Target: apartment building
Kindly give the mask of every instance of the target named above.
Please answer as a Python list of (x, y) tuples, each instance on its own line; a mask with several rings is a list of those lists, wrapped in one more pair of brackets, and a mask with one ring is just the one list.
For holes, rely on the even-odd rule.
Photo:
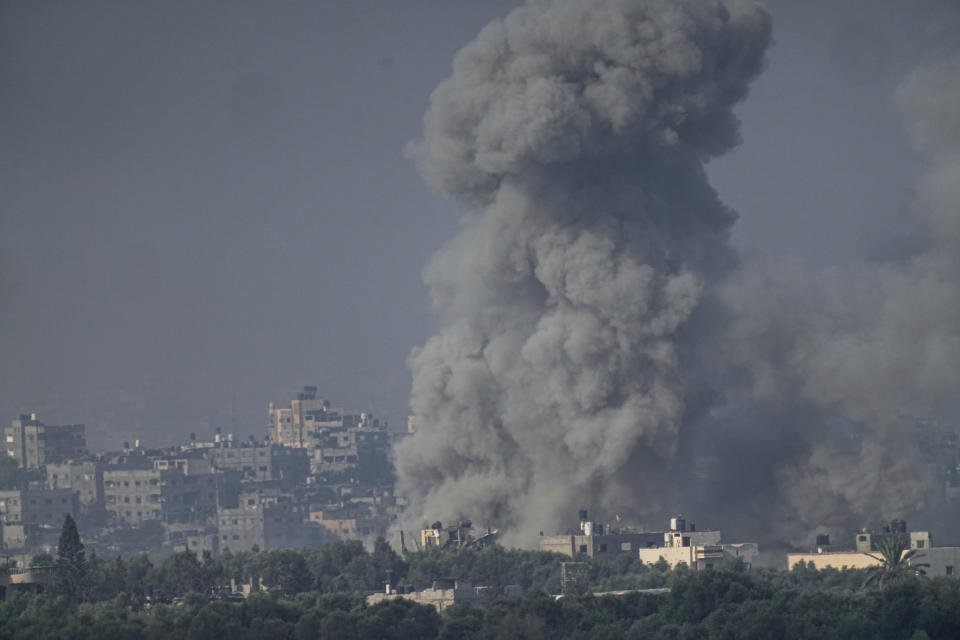
[(44, 424), (37, 418), (37, 414), (24, 415), (14, 420), (4, 430), (4, 442), (6, 453), (10, 458), (14, 459), (21, 468), (32, 469), (40, 468), (47, 464), (61, 462), (68, 459), (82, 457), (86, 451), (85, 424), (53, 426)]

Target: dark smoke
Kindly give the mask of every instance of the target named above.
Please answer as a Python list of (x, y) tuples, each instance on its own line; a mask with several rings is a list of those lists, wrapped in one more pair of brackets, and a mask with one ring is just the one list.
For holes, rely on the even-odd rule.
[(682, 427), (700, 400), (700, 382), (690, 376), (693, 338), (683, 331), (708, 287), (736, 264), (727, 239), (736, 214), (723, 206), (706, 180), (702, 162), (736, 144), (739, 128), (730, 108), (745, 97), (749, 81), (760, 71), (770, 32), (767, 15), (753, 4), (628, 0), (532, 2), (490, 25), (456, 57), (453, 76), (434, 91), (418, 156), (429, 183), (467, 207), (462, 232), (435, 256), (425, 272), (444, 329), (411, 356), (414, 380), (412, 403), (419, 431), (396, 452), (401, 489), (412, 499), (408, 519), (469, 516), (478, 522), (509, 526), (512, 543), (529, 543), (537, 531), (558, 526), (580, 504), (644, 511), (664, 495), (651, 480), (664, 477), (678, 449)]

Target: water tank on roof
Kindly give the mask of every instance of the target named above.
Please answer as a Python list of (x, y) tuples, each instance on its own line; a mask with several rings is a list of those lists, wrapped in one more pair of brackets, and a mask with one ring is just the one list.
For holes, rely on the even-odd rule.
[(593, 531), (593, 523), (592, 523), (588, 521), (584, 523), (583, 528), (584, 535), (588, 536), (592, 535)]
[(907, 524), (905, 520), (898, 519), (891, 522), (891, 529), (893, 533), (900, 533), (904, 534), (907, 533)]

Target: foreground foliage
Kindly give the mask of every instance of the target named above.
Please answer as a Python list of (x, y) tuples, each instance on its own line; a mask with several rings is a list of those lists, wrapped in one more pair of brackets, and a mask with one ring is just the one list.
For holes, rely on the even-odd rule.
[[(669, 594), (635, 593), (613, 596), (556, 599), (548, 593), (558, 593), (561, 555), (496, 548), (445, 553), (434, 551), (399, 556), (381, 539), (370, 552), (357, 542), (341, 542), (316, 549), (226, 553), (216, 558), (180, 552), (154, 564), (146, 555), (106, 560), (92, 554), (86, 561), (84, 583), (73, 589), (53, 589), (46, 595), (12, 595), (0, 604), (0, 638), (47, 639), (249, 638), (258, 640), (363, 639), (625, 638), (719, 639), (748, 638), (960, 638), (960, 582), (948, 579), (924, 579), (906, 574), (882, 588), (864, 588), (865, 570), (817, 571), (801, 564), (789, 571), (749, 570), (739, 563), (725, 563), (720, 569), (697, 573), (683, 566), (671, 571), (664, 562), (649, 567), (626, 555), (607, 561), (587, 561), (587, 574), (592, 592), (669, 586)], [(401, 599), (366, 607), (365, 592), (380, 589), (387, 576), (395, 583), (427, 588), (434, 577), (449, 576), (489, 585), (520, 584), (528, 593), (520, 600), (497, 600), (485, 609), (456, 606), (442, 612)], [(241, 602), (223, 601), (221, 586), (231, 580), (264, 584), (265, 590)]]
[(906, 579), (884, 589), (852, 590), (804, 582), (803, 571), (773, 572), (724, 569), (698, 573), (681, 570), (666, 575), (672, 590), (663, 596), (638, 592), (615, 596), (556, 599), (540, 590), (533, 590), (520, 600), (497, 600), (484, 610), (458, 605), (438, 614), (433, 608), (398, 599), (367, 607), (362, 593), (301, 592), (288, 600), (277, 592), (257, 593), (241, 603), (216, 602), (193, 592), (174, 604), (148, 604), (136, 594), (124, 593), (105, 601), (75, 604), (63, 596), (17, 594), (0, 603), (0, 637), (16, 639), (182, 639), (229, 638), (258, 640), (359, 639), (370, 638), (396, 639), (629, 638), (787, 639), (814, 638), (859, 639), (960, 638), (960, 583), (947, 579)]

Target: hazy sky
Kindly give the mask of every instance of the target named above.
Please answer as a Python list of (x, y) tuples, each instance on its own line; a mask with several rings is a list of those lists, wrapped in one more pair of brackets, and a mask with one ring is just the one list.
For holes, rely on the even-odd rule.
[[(449, 73), (452, 55), (491, 19), (506, 13), (515, 2), (451, 0), (284, 2), (24, 2), (0, 3), (0, 421), (34, 410), (48, 423), (86, 422), (91, 447), (102, 448), (130, 438), (157, 445), (237, 423), (239, 435), (264, 434), (267, 402), (286, 402), (302, 384), (316, 384), (333, 403), (372, 409), (399, 427), (406, 415), (410, 383), (405, 357), (435, 329), (419, 272), (428, 258), (458, 227), (454, 206), (429, 192), (403, 148), (417, 136), (431, 89)], [(770, 2), (775, 37), (768, 67), (741, 108), (744, 145), (709, 167), (720, 196), (741, 213), (735, 240), (744, 253), (790, 254), (815, 263), (841, 263), (853, 256), (897, 254), (919, 241), (900, 231), (919, 169), (891, 102), (892, 91), (910, 69), (951, 47), (959, 26), (954, 2), (783, 2)]]

